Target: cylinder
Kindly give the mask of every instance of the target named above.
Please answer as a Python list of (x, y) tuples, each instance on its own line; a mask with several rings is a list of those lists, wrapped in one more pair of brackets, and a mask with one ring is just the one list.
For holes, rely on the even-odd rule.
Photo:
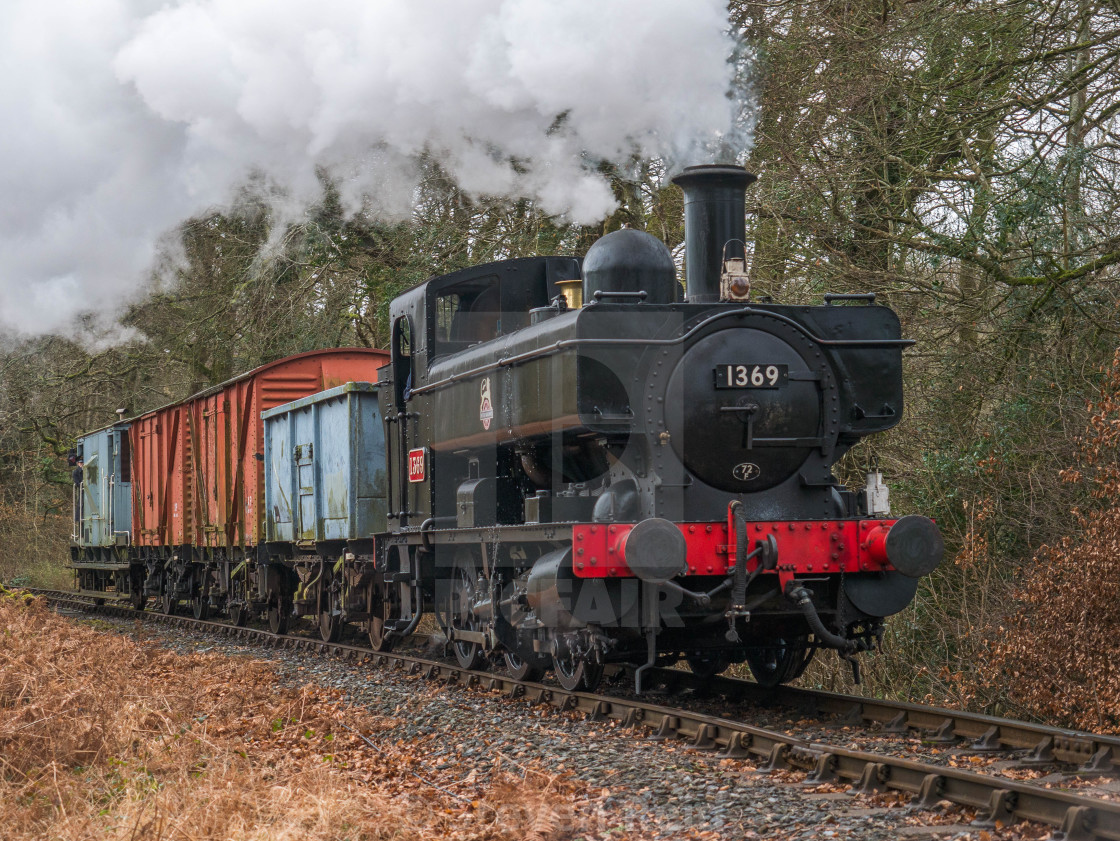
[[(745, 190), (757, 177), (741, 167), (733, 165), (701, 165), (688, 168), (671, 180), (683, 190), (685, 198), (686, 283), (687, 299), (690, 303), (706, 303), (718, 301), (720, 297), (720, 279), (726, 243), (733, 241), (743, 242), (745, 238)], [(743, 246), (728, 249), (727, 257), (743, 257)]]
[(574, 619), (571, 612), (573, 585), (571, 570), (571, 547), (566, 547), (542, 555), (534, 564), (530, 571), (526, 582), (528, 603), (540, 621), (547, 627), (568, 629), (581, 626)]

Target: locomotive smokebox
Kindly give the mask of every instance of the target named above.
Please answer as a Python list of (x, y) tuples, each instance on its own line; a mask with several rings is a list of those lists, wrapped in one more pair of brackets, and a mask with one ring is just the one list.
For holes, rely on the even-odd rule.
[(745, 189), (758, 178), (741, 167), (733, 165), (702, 165), (685, 168), (684, 172), (672, 179), (683, 191), (685, 196), (686, 282), (688, 302), (708, 303), (720, 300), (720, 277), (727, 244), (733, 241), (737, 244), (727, 249), (726, 258), (742, 258), (745, 235)]

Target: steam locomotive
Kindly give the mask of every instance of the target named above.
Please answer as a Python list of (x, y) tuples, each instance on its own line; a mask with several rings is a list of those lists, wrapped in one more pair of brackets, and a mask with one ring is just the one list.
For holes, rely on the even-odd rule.
[[(168, 612), (188, 600), (197, 616), (223, 610), (237, 623), (265, 613), (274, 632), (285, 632), (292, 617), (313, 616), (324, 639), (337, 639), (347, 625), (359, 625), (375, 649), (386, 650), (414, 631), (425, 612), (432, 612), (463, 669), (500, 659), (519, 678), (539, 678), (549, 669), (566, 689), (594, 689), (611, 662), (634, 666), (638, 690), (649, 667), (684, 659), (697, 674), (713, 675), (744, 660), (760, 683), (776, 686), (799, 676), (819, 648), (834, 648), (849, 661), (881, 640), (884, 618), (905, 608), (944, 553), (937, 527), (922, 515), (890, 518), (887, 489), (876, 469), (861, 490), (842, 487), (831, 468), (859, 440), (895, 426), (903, 410), (899, 319), (870, 295), (831, 295), (817, 307), (752, 300), (743, 251), (745, 190), (755, 178), (738, 166), (692, 166), (673, 180), (685, 193), (686, 287), (682, 292), (669, 248), (648, 233), (624, 229), (600, 238), (583, 258), (541, 257), (501, 261), (430, 279), (392, 301), (389, 357), (353, 349), (283, 360), (202, 395), (82, 438), (80, 448), (118, 436), (105, 462), (129, 471), (125, 525), (89, 528), (87, 480), (76, 494), (77, 524), (71, 559), (82, 591), (144, 603), (154, 596)], [(316, 369), (294, 385), (290, 366)]]

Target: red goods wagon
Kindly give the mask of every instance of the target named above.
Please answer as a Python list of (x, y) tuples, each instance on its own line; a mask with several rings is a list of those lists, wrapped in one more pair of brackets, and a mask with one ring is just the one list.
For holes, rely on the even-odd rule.
[(267, 364), (180, 402), (147, 413), (133, 421), (133, 544), (148, 547), (189, 545), (216, 549), (253, 546), (264, 539), (264, 512), (263, 411), (350, 381), (376, 381), (376, 370), (388, 361), (388, 353), (376, 350), (352, 348), (308, 352)]

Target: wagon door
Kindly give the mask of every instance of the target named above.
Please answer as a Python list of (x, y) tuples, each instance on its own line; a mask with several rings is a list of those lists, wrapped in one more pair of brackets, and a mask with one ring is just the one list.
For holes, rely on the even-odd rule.
[(84, 440), (83, 451), (85, 462), (83, 484), (82, 512), (83, 542), (88, 545), (104, 545), (104, 528), (102, 512), (102, 505), (106, 497), (106, 483), (107, 471), (103, 469), (103, 462), (107, 462), (111, 469), (111, 458), (104, 433), (97, 433)]
[(204, 501), (205, 520), (202, 544), (208, 546), (221, 545), (224, 526), (224, 495), (225, 461), (228, 456), (225, 447), (226, 396), (223, 392), (205, 401), (202, 411), (202, 443), (204, 450), (198, 454), (202, 472), (199, 478), (201, 496)]
[(316, 486), (316, 443), (314, 406), (293, 413), (292, 439), (295, 444), (293, 451), (297, 484), (298, 499), (296, 505), (298, 520), (297, 537), (299, 541), (315, 541), (318, 533), (317, 523)]
[(134, 488), (134, 523), (139, 545), (151, 545), (159, 543), (159, 532), (156, 511), (156, 502), (163, 490), (160, 480), (163, 474), (156, 468), (159, 458), (159, 454), (154, 433), (157, 422), (152, 418), (144, 418), (137, 422), (135, 429), (135, 459), (137, 479)]
[(315, 539), (315, 504), (314, 469), (312, 456), (313, 446), (309, 444), (296, 447), (296, 459), (298, 479), (299, 507), (299, 540), (304, 541), (311, 541)]

